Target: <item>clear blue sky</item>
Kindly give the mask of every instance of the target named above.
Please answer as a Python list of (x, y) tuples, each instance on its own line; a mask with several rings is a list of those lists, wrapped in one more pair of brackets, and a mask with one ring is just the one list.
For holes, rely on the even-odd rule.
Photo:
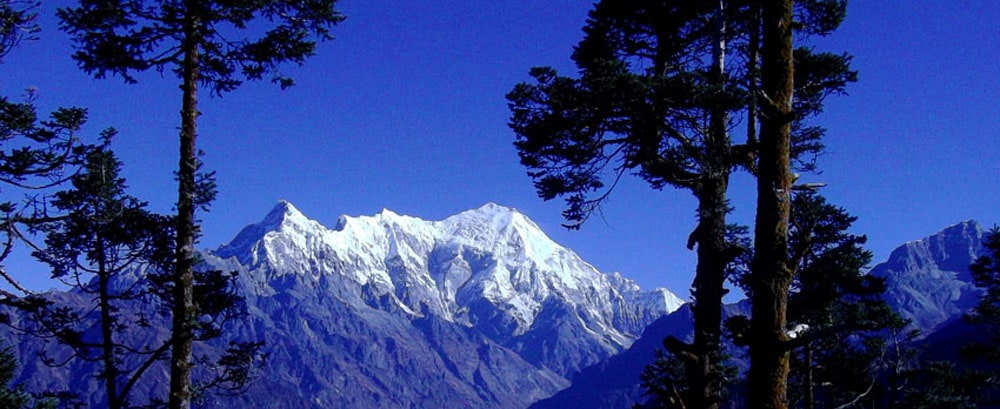
[[(509, 115), (504, 96), (535, 65), (549, 65), (571, 74), (570, 52), (580, 38), (590, 0), (507, 1), (453, 0), (341, 0), (340, 8), (349, 18), (303, 67), (291, 70), (299, 85), (284, 92), (269, 84), (249, 84), (222, 98), (202, 97), (199, 146), (206, 151), (207, 167), (216, 170), (221, 196), (204, 218), (202, 248), (214, 248), (230, 240), (243, 226), (260, 220), (279, 198), (289, 200), (311, 217), (331, 226), (340, 214), (372, 214), (383, 209), (434, 220), (489, 202), (515, 207), (532, 218), (555, 238), (604, 271), (620, 271), (646, 287), (665, 286), (686, 298), (696, 257), (683, 246), (694, 223), (695, 202), (689, 193), (674, 190), (652, 191), (633, 177), (623, 184), (604, 208), (603, 218), (594, 218), (579, 232), (560, 228), (562, 203), (538, 200), (513, 147), (514, 134), (505, 126)], [(823, 50), (852, 52), (861, 80), (850, 87), (850, 96), (830, 99), (820, 121), (828, 127), (827, 152), (819, 161), (823, 174), (807, 176), (808, 181), (827, 182), (827, 197), (860, 218), (855, 232), (867, 234), (878, 261), (884, 259), (895, 246), (968, 218), (991, 224), (1000, 221), (1000, 63), (1000, 3), (993, 1), (852, 1), (845, 25), (831, 37), (815, 42)], [(172, 173), (175, 166), (180, 95), (175, 77), (153, 73), (141, 76), (139, 85), (125, 85), (118, 79), (93, 80), (75, 67), (67, 37), (56, 29), (51, 16), (58, 2), (43, 2), (42, 40), (24, 44), (0, 65), (0, 94), (15, 97), (30, 85), (37, 88), (41, 106), (76, 105), (90, 108), (89, 136), (110, 125), (121, 131), (114, 147), (125, 163), (125, 173), (135, 195), (149, 201), (155, 211), (169, 211), (176, 196)], [(745, 176), (733, 178), (734, 220), (752, 225), (752, 181)], [(21, 277), (31, 275), (30, 268), (11, 264), (7, 267)]]

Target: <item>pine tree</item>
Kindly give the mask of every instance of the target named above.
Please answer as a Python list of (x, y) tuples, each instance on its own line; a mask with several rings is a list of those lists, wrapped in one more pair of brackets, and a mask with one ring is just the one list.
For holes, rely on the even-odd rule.
[(515, 131), (522, 164), (527, 167), (540, 196), (546, 200), (566, 196), (565, 217), (570, 228), (578, 228), (610, 194), (621, 177), (632, 172), (656, 189), (671, 186), (692, 191), (698, 200), (697, 225), (689, 239), (688, 248), (697, 248), (698, 262), (692, 292), (695, 303), (695, 339), (691, 345), (672, 338), (668, 343), (673, 354), (684, 359), (689, 379), (688, 408), (717, 408), (720, 392), (718, 355), (725, 267), (741, 250), (725, 242), (726, 216), (730, 210), (726, 197), (731, 170), (747, 162), (746, 149), (735, 148), (730, 140), (731, 113), (744, 105), (746, 91), (726, 68), (727, 44), (735, 36), (728, 26), (731, 12), (722, 3), (698, 2), (637, 2), (603, 1), (595, 5), (573, 57), (582, 74), (579, 79), (560, 76), (551, 68), (532, 68), (535, 84), (519, 84), (508, 96), (512, 117), (510, 127)]
[(4, 344), (0, 346), (0, 408), (11, 409), (55, 409), (57, 401), (50, 399), (46, 399), (34, 400), (30, 394), (23, 390), (22, 386), (10, 386), (10, 382), (14, 379), (18, 363), (15, 351), (11, 346)]
[[(759, 104), (760, 9), (755, 1), (682, 2), (600, 1), (593, 7), (581, 41), (572, 56), (580, 72), (580, 78), (562, 76), (548, 66), (531, 69), (534, 84), (521, 83), (507, 96), (512, 114), (510, 125), (517, 135), (516, 146), (542, 200), (565, 197), (567, 227), (578, 228), (608, 198), (620, 179), (630, 173), (639, 176), (656, 190), (669, 186), (691, 191), (698, 200), (697, 223), (687, 243), (692, 250), (697, 246), (698, 262), (692, 287), (696, 333), (692, 344), (669, 338), (667, 344), (673, 353), (685, 361), (691, 383), (688, 407), (716, 407), (720, 401), (719, 350), (726, 266), (743, 252), (743, 248), (726, 240), (727, 213), (731, 210), (726, 194), (731, 172), (740, 168), (757, 173), (758, 117), (771, 116), (770, 105)], [(819, 111), (823, 97), (839, 91), (855, 77), (843, 56), (819, 55), (802, 48), (796, 56), (809, 61), (841, 61), (840, 65), (819, 64), (801, 69), (802, 112)], [(823, 133), (815, 127), (795, 127), (793, 158), (808, 168), (810, 156), (823, 147), (817, 140)], [(745, 144), (734, 144), (730, 134), (741, 117), (748, 118)], [(810, 19), (805, 26), (821, 34), (821, 19)]]
[[(39, 116), (36, 106), (37, 97), (33, 89), (29, 89), (23, 102), (14, 102), (6, 96), (0, 96), (0, 184), (5, 195), (0, 204), (0, 263), (14, 251), (15, 245), (24, 239), (26, 231), (52, 220), (53, 216), (49, 214), (38, 194), (63, 183), (82, 163), (85, 154), (91, 147), (82, 144), (78, 134), (87, 119), (86, 109), (74, 107), (57, 108), (46, 119)], [(40, 29), (36, 23), (39, 2), (9, 0), (0, 2), (0, 65), (9, 52), (26, 40), (33, 40)], [(20, 284), (16, 276), (0, 266), (0, 277), (18, 293), (0, 290), (0, 302), (15, 300), (20, 296), (32, 292)], [(13, 198), (19, 194), (25, 194), (23, 201)]]
[[(190, 408), (191, 395), (191, 360), (196, 312), (193, 300), (194, 280), (195, 242), (199, 232), (194, 210), (207, 203), (206, 198), (199, 197), (198, 162), (196, 145), (199, 85), (204, 85), (217, 95), (234, 90), (245, 80), (259, 80), (267, 77), (284, 88), (294, 83), (278, 70), (283, 63), (301, 63), (314, 53), (316, 41), (331, 39), (330, 28), (344, 19), (334, 8), (335, 0), (295, 1), (226, 2), (187, 0), (152, 1), (127, 0), (107, 1), (81, 0), (79, 7), (59, 9), (60, 26), (72, 36), (77, 48), (74, 58), (83, 70), (101, 79), (109, 74), (121, 76), (126, 82), (136, 82), (135, 72), (171, 69), (180, 79), (182, 91), (176, 232), (176, 249), (174, 281), (173, 344), (171, 351), (170, 409)], [(263, 33), (259, 38), (250, 38), (251, 33)]]
[[(157, 324), (166, 321), (173, 302), (170, 279), (174, 254), (173, 219), (146, 211), (145, 203), (127, 194), (125, 180), (120, 177), (121, 164), (106, 144), (89, 151), (84, 168), (70, 179), (73, 188), (55, 193), (49, 207), (62, 215), (38, 229), (45, 234), (45, 245), (33, 254), (52, 269), (52, 277), (64, 283), (71, 291), (67, 297), (54, 297), (50, 294), (31, 295), (9, 303), (22, 314), (8, 323), (20, 332), (45, 341), (41, 357), (45, 365), (58, 366), (86, 362), (96, 363), (94, 374), (104, 385), (104, 405), (113, 409), (133, 407), (138, 398), (147, 406), (161, 401), (167, 396), (134, 397), (133, 389), (147, 373), (155, 372), (172, 345), (171, 338), (158, 335)], [(245, 313), (242, 300), (230, 285), (231, 275), (216, 271), (198, 271), (195, 282), (196, 307), (201, 314), (194, 328), (194, 340), (202, 341), (219, 337), (225, 323)], [(233, 343), (226, 352), (216, 354), (217, 362), (204, 362), (221, 371), (198, 380), (199, 389), (239, 390), (251, 380), (254, 365), (259, 364), (259, 342)], [(105, 138), (110, 138), (114, 131), (105, 131)]]
[[(64, 305), (43, 295), (28, 297), (12, 304), (27, 314), (26, 324), (19, 329), (31, 335), (50, 340), (69, 348), (72, 359), (99, 362), (101, 370), (98, 376), (105, 387), (108, 407), (114, 409), (129, 407), (129, 390), (152, 364), (164, 357), (166, 349), (158, 345), (135, 345), (131, 338), (145, 339), (136, 335), (150, 318), (144, 315), (143, 305), (151, 294), (146, 283), (138, 277), (127, 277), (141, 268), (168, 263), (172, 248), (171, 222), (168, 218), (150, 213), (144, 209), (145, 203), (125, 193), (125, 181), (119, 175), (121, 164), (110, 150), (103, 146), (87, 153), (84, 168), (70, 179), (73, 188), (56, 193), (50, 205), (63, 216), (39, 228), (45, 235), (45, 247), (35, 251), (34, 255), (52, 268), (52, 277), (61, 281), (92, 300), (82, 308)], [(145, 362), (130, 374), (124, 369), (125, 355), (142, 355)], [(43, 354), (43, 362), (52, 365), (60, 365), (69, 361), (58, 362)], [(110, 130), (103, 135), (108, 141), (114, 134)]]
[(790, 383), (794, 388), (789, 392), (792, 406), (804, 408), (830, 407), (873, 400), (880, 370), (884, 365), (888, 344), (883, 330), (902, 327), (902, 321), (883, 300), (884, 280), (864, 273), (873, 255), (862, 247), (867, 239), (847, 232), (856, 219), (843, 209), (830, 204), (821, 196), (808, 192), (795, 195), (791, 216), (790, 259), (798, 261), (798, 273), (793, 280), (788, 309), (789, 326), (795, 330), (795, 338), (789, 341), (792, 345)]
[[(749, 372), (749, 407), (765, 409), (787, 408), (787, 382), (789, 367), (789, 353), (793, 347), (789, 341), (787, 314), (789, 292), (797, 270), (797, 262), (789, 252), (789, 219), (795, 175), (792, 171), (795, 133), (822, 136), (822, 130), (814, 127), (805, 127), (801, 121), (821, 111), (823, 99), (831, 92), (841, 92), (845, 84), (855, 79), (855, 73), (843, 70), (849, 59), (845, 56), (822, 54), (806, 60), (804, 50), (793, 48), (793, 38), (797, 28), (801, 34), (825, 34), (835, 29), (843, 20), (846, 0), (824, 0), (795, 2), (791, 0), (766, 0), (761, 2), (761, 46), (760, 87), (757, 91), (756, 100), (759, 106), (760, 132), (757, 154), (757, 209), (754, 230), (754, 254), (749, 281), (751, 292), (752, 314), (748, 336), (751, 364)], [(840, 72), (840, 75), (812, 78), (812, 73)]]

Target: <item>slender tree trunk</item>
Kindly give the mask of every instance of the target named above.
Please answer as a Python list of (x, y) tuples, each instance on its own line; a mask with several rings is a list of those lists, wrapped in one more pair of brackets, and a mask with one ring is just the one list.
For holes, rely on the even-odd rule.
[[(107, 269), (103, 239), (99, 232), (97, 237), (98, 267), (98, 291), (102, 339), (101, 344), (105, 384), (107, 399), (109, 409), (120, 409), (122, 405), (117, 388), (118, 370), (114, 355), (113, 332), (113, 318), (111, 314), (112, 307), (110, 289), (110, 273)], [(102, 217), (98, 212), (98, 218)]]
[[(720, 403), (722, 386), (720, 345), (722, 316), (722, 302), (726, 291), (724, 287), (725, 267), (731, 259), (725, 239), (728, 208), (726, 201), (730, 170), (731, 146), (727, 125), (728, 113), (725, 107), (715, 107), (710, 112), (709, 134), (705, 141), (706, 153), (702, 161), (704, 165), (700, 186), (696, 194), (699, 201), (699, 224), (696, 232), (698, 245), (698, 262), (692, 290), (695, 302), (693, 306), (695, 329), (693, 348), (697, 359), (694, 370), (688, 372), (692, 375), (691, 408), (717, 409)], [(714, 82), (722, 85), (725, 81), (726, 42), (725, 37), (724, 1), (719, 0), (717, 37), (714, 42), (712, 75)]]
[(187, 0), (186, 5), (183, 72), (180, 147), (178, 171), (178, 188), (175, 273), (173, 278), (174, 292), (170, 395), (169, 409), (189, 409), (191, 401), (191, 379), (194, 307), (193, 300), (193, 270), (195, 237), (197, 228), (195, 221), (195, 174), (197, 166), (196, 144), (198, 111), (197, 106), (197, 84), (199, 77), (199, 65), (200, 21), (197, 11), (198, 0)]
[(763, 0), (763, 41), (761, 53), (762, 97), (765, 105), (762, 111), (758, 169), (757, 210), (755, 225), (755, 251), (751, 274), (752, 312), (750, 335), (749, 407), (757, 409), (787, 409), (787, 379), (789, 367), (789, 353), (786, 347), (786, 320), (788, 293), (793, 273), (787, 255), (787, 234), (791, 198), (790, 141), (793, 88), (792, 30), (793, 0)]
[[(748, 73), (747, 91), (754, 96), (758, 91), (759, 72), (760, 20), (760, 6), (759, 2), (754, 2), (749, 6), (751, 7), (750, 16), (747, 65)], [(755, 146), (757, 142), (758, 103), (756, 98), (751, 98), (748, 105), (747, 118), (747, 145), (751, 146)]]

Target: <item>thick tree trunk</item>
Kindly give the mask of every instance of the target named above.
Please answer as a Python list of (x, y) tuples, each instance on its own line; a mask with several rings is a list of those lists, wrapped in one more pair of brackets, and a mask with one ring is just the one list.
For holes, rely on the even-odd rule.
[(691, 377), (691, 396), (688, 408), (715, 409), (719, 407), (722, 384), (720, 369), (720, 347), (722, 311), (722, 300), (725, 293), (724, 284), (724, 275), (727, 262), (727, 248), (725, 240), (726, 212), (725, 194), (729, 176), (725, 177), (704, 180), (706, 185), (699, 195), (699, 217), (698, 262), (692, 290), (694, 298), (693, 310), (695, 327), (692, 348), (697, 361), (688, 365), (694, 364), (693, 370), (688, 370)]
[(805, 355), (804, 370), (806, 371), (805, 388), (805, 409), (815, 409), (815, 386), (813, 364), (813, 350), (812, 343), (805, 344)]
[(763, 101), (759, 147), (757, 212), (755, 224), (755, 251), (751, 274), (752, 314), (750, 333), (749, 407), (757, 409), (787, 408), (787, 382), (789, 354), (785, 347), (787, 302), (793, 271), (788, 264), (787, 235), (791, 195), (790, 144), (793, 86), (792, 31), (792, 0), (764, 0), (762, 9), (763, 23), (763, 40), (761, 57), (762, 93), (761, 97)]
[(176, 237), (176, 256), (173, 283), (173, 318), (169, 409), (189, 409), (191, 402), (191, 362), (193, 338), (193, 320), (195, 316), (195, 307), (193, 301), (193, 270), (195, 237), (197, 228), (195, 221), (195, 176), (197, 165), (196, 144), (198, 111), (197, 106), (197, 83), (199, 79), (199, 65), (200, 21), (196, 12), (197, 0), (188, 0), (186, 6), (183, 72), (180, 146), (178, 172), (178, 191)]

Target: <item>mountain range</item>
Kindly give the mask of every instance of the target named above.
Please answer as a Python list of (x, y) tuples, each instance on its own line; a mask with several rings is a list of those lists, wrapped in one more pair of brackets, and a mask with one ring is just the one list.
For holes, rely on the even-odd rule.
[[(982, 254), (984, 229), (976, 221), (964, 221), (924, 238), (906, 243), (893, 251), (888, 260), (873, 267), (868, 273), (885, 278), (886, 290), (882, 297), (904, 319), (910, 322), (910, 329), (916, 330), (933, 342), (934, 349), (952, 351), (958, 348), (955, 343), (964, 340), (950, 334), (968, 333), (960, 318), (976, 303), (982, 291), (973, 285), (969, 265)], [(644, 391), (640, 386), (640, 376), (646, 364), (655, 360), (657, 349), (662, 349), (662, 340), (669, 335), (681, 338), (689, 337), (693, 331), (691, 311), (686, 305), (677, 311), (652, 323), (629, 350), (582, 370), (570, 387), (532, 405), (531, 409), (540, 409), (572, 407), (576, 409), (625, 408), (645, 401)], [(724, 306), (724, 316), (736, 314), (749, 316), (749, 304), (745, 301)], [(747, 363), (736, 361), (737, 365), (745, 368)]]
[[(283, 200), (259, 222), (243, 228), (230, 243), (202, 253), (203, 268), (238, 272), (237, 288), (246, 297), (247, 317), (226, 330), (238, 340), (264, 340), (268, 359), (252, 386), (237, 396), (207, 396), (201, 407), (353, 408), (418, 407), (521, 408), (572, 407), (576, 408), (625, 407), (642, 400), (638, 375), (668, 334), (684, 338), (691, 333), (690, 308), (667, 289), (644, 290), (622, 274), (601, 272), (572, 252), (552, 241), (534, 222), (516, 210), (491, 203), (435, 222), (385, 211), (372, 216), (340, 217), (336, 225), (328, 228), (303, 214), (290, 203)], [(966, 221), (933, 236), (904, 245), (871, 272), (887, 278), (887, 299), (920, 329), (929, 333), (955, 319), (978, 293), (970, 283), (967, 266), (981, 250), (982, 227)], [(24, 368), (19, 379), (31, 390), (71, 389), (86, 397), (93, 408), (102, 406), (100, 387), (87, 364), (52, 369), (37, 362), (38, 342), (27, 340), (18, 344)], [(137, 392), (154, 393), (157, 385), (166, 385), (166, 366), (149, 372)], [(57, 293), (51, 296), (71, 303), (84, 301), (81, 294)], [(746, 302), (725, 307), (728, 314), (746, 314)]]
[[(373, 216), (343, 217), (330, 229), (304, 215), (290, 203), (283, 200), (258, 223), (245, 227), (230, 243), (201, 254), (204, 268), (238, 272), (238, 289), (246, 298), (248, 317), (227, 331), (238, 339), (266, 341), (267, 365), (250, 389), (235, 398), (209, 398), (208, 403), (238, 407), (454, 407), (455, 401), (471, 407), (522, 408), (569, 385), (569, 379), (581, 369), (625, 350), (639, 337), (648, 324), (680, 307), (684, 302), (666, 289), (644, 290), (621, 274), (600, 272), (573, 252), (552, 241), (534, 222), (515, 210), (491, 203), (439, 221), (429, 221), (384, 211)], [(36, 367), (24, 374), (31, 388), (53, 390), (70, 384), (85, 396), (99, 390), (97, 384), (80, 377), (53, 374), (59, 369)], [(22, 355), (39, 349), (29, 342), (22, 344)], [(148, 382), (164, 381), (165, 371), (150, 375)]]

